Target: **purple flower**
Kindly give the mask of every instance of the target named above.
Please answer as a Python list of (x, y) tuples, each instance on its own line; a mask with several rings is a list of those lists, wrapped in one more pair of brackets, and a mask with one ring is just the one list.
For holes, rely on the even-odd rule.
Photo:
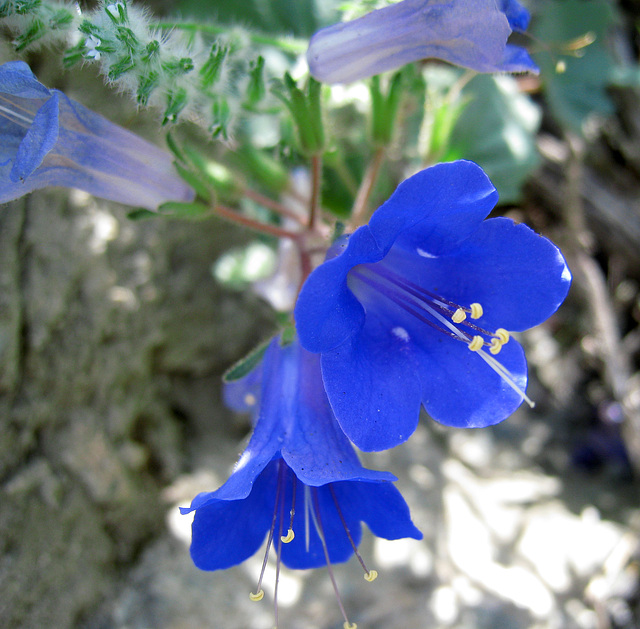
[[(375, 535), (388, 539), (423, 537), (411, 521), (408, 507), (391, 482), (396, 478), (392, 474), (365, 469), (335, 420), (323, 388), (319, 357), (302, 349), (296, 340), (285, 347), (275, 338), (268, 347), (261, 366), (242, 380), (227, 385), (228, 399), (234, 408), (253, 407), (255, 426), (250, 441), (227, 482), (216, 491), (199, 494), (183, 513), (195, 511), (192, 533), (191, 555), (196, 566), (205, 570), (224, 569), (242, 562), (257, 551), (266, 537), (277, 549), (278, 561), (292, 568), (312, 568), (348, 560), (355, 552), (361, 537), (361, 522), (365, 522)], [(365, 576), (373, 576), (365, 567)]]
[(484, 219), (497, 202), (497, 192), (479, 165), (464, 160), (425, 169), (402, 183), (387, 202), (374, 213), (368, 225), (358, 228), (348, 239), (333, 246), (326, 262), (312, 272), (300, 293), (294, 313), (301, 344), (310, 351), (320, 353), (323, 378), (330, 403), (345, 434), (362, 450), (383, 450), (405, 441), (416, 428), (421, 403), (434, 420), (453, 427), (482, 427), (501, 422), (526, 399), (527, 368), (523, 350), (507, 331), (523, 331), (544, 321), (559, 307), (568, 292), (571, 276), (561, 253), (549, 240), (507, 218)]
[(192, 201), (195, 193), (178, 175), (173, 166), (171, 155), (68, 98), (60, 91), (43, 87), (24, 62), (14, 61), (0, 65), (0, 203), (13, 200), (33, 190), (49, 186), (60, 186), (80, 188), (96, 196), (153, 210), (167, 201)]
[(312, 37), (307, 53), (307, 58), (311, 73), (317, 80), (328, 83), (348, 83), (398, 68), (411, 62), (426, 58), (436, 58), (480, 72), (539, 72), (537, 67), (523, 48), (506, 43), (512, 31), (524, 31), (528, 24), (529, 14), (516, 0), (404, 0), (346, 23), (337, 24), (319, 31)]

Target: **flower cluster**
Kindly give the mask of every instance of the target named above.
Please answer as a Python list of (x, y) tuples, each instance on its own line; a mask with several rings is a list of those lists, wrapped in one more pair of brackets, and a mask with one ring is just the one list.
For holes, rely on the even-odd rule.
[[(342, 604), (331, 566), (357, 556), (368, 582), (377, 577), (358, 552), (363, 522), (377, 537), (422, 539), (391, 473), (363, 468), (354, 446), (365, 451), (387, 450), (407, 440), (416, 428), (422, 407), (436, 421), (454, 428), (481, 428), (503, 421), (524, 402), (533, 404), (527, 395), (527, 365), (523, 348), (512, 335), (540, 324), (554, 313), (570, 290), (571, 274), (559, 249), (547, 239), (507, 218), (487, 218), (498, 201), (498, 192), (479, 165), (463, 160), (435, 165), (406, 179), (364, 225), (360, 222), (380, 164), (367, 170), (351, 220), (357, 227), (329, 244), (327, 235), (339, 227), (322, 224), (322, 156), (325, 144), (321, 84), (311, 78), (305, 93), (287, 72), (279, 91), (296, 124), (302, 152), (311, 158), (309, 217), (246, 187), (245, 196), (280, 215), (281, 223), (261, 221), (221, 205), (218, 198), (236, 194), (235, 185), (216, 185), (211, 162), (185, 149), (198, 175), (179, 164), (180, 172), (198, 191), (197, 208), (289, 241), (299, 266), (289, 287), (298, 300), (283, 332), (231, 373), (224, 389), (227, 406), (253, 415), (251, 439), (227, 481), (216, 490), (198, 494), (182, 513), (193, 513), (191, 557), (202, 570), (218, 570), (237, 565), (267, 546), (253, 601), (263, 599), (262, 581), (271, 552), (276, 554), (275, 616), (278, 621), (277, 594), (281, 563), (295, 569), (327, 567), (347, 629), (354, 629)], [(101, 197), (154, 210), (167, 201), (190, 202), (196, 195), (176, 171), (170, 155), (38, 81), (24, 62), (16, 61), (0, 65), (0, 201), (9, 201), (43, 186), (60, 185), (80, 188)], [(530, 14), (515, 0), (402, 0), (352, 21), (318, 31), (306, 52), (312, 77), (327, 83), (349, 83), (425, 58), (436, 58), (480, 72), (538, 72), (525, 49), (508, 43), (511, 33), (527, 29)], [(126, 0), (110, 3), (101, 1), (98, 18), (81, 23), (82, 38), (71, 51), (79, 57), (99, 62), (109, 77), (127, 88), (141, 105), (159, 97), (167, 102), (163, 122), (174, 121), (193, 99), (194, 84), (213, 102), (214, 135), (225, 136), (231, 106), (215, 92), (241, 80), (253, 88), (243, 106), (250, 111), (264, 94), (262, 56), (242, 78), (226, 64), (234, 46), (217, 39), (200, 68), (188, 53), (166, 55), (142, 12), (130, 11)], [(396, 111), (403, 75), (395, 75), (381, 118)], [(373, 79), (372, 100), (382, 101), (379, 79)], [(391, 138), (391, 122), (383, 135)]]

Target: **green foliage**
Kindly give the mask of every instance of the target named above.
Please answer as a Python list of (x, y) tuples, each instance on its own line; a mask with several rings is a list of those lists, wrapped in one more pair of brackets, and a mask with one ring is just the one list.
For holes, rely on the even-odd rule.
[(272, 340), (271, 338), (261, 343), (244, 357), (237, 362), (223, 374), (223, 382), (228, 383), (239, 380), (249, 374), (261, 361), (268, 347)]
[(273, 93), (284, 103), (291, 113), (297, 131), (300, 148), (303, 152), (309, 155), (321, 153), (324, 147), (324, 132), (320, 98), (321, 94), (321, 84), (310, 76), (307, 82), (306, 93), (300, 88), (287, 71), (283, 82), (275, 83), (272, 89)]
[(401, 70), (393, 75), (389, 82), (386, 95), (381, 91), (380, 76), (374, 76), (370, 81), (371, 107), (371, 132), (373, 143), (378, 146), (387, 146), (391, 141), (399, 105), (402, 97), (403, 89), (405, 83), (404, 78), (406, 71)]
[(244, 0), (240, 3), (236, 0), (216, 0), (215, 5), (199, 0), (182, 0), (174, 6), (176, 13), (193, 17), (206, 21), (213, 17), (221, 24), (241, 24), (264, 33), (282, 34), (289, 33), (299, 37), (308, 37), (316, 30), (340, 19), (338, 8), (342, 0), (285, 0)]
[(540, 109), (527, 95), (520, 92), (516, 80), (508, 76), (477, 75), (462, 91), (462, 100), (464, 104), (451, 130), (448, 147), (443, 161), (465, 158), (478, 163), (486, 172), (500, 194), (500, 203), (514, 203), (520, 199), (522, 185), (530, 173), (537, 167), (539, 160), (535, 139), (541, 117)]
[(549, 50), (533, 55), (540, 68), (546, 97), (553, 114), (560, 123), (576, 132), (581, 132), (584, 122), (593, 114), (607, 115), (613, 111), (613, 105), (605, 90), (616, 70), (616, 64), (607, 47), (607, 34), (618, 18), (613, 4), (605, 0), (549, 0), (540, 7), (538, 19), (533, 28), (533, 34), (548, 46)]

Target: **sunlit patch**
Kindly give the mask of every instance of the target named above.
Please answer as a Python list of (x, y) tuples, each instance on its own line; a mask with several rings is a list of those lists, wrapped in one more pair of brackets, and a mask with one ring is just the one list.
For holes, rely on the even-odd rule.
[(392, 329), (392, 332), (396, 337), (405, 342), (407, 342), (411, 339), (406, 329), (403, 328), (399, 326), (397, 326)]
[(417, 248), (416, 251), (417, 252), (419, 256), (426, 258), (437, 258), (438, 256), (432, 254), (420, 248)]

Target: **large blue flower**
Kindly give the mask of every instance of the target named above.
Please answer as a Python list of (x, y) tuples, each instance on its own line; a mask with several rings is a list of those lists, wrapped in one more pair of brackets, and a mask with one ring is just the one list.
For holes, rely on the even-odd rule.
[[(354, 553), (361, 538), (361, 522), (365, 522), (375, 535), (388, 539), (423, 537), (411, 522), (408, 506), (390, 481), (396, 480), (392, 474), (365, 469), (335, 420), (323, 388), (319, 357), (303, 350), (297, 341), (282, 347), (278, 338), (269, 345), (259, 372), (253, 372), (243, 380), (230, 384), (232, 407), (253, 407), (255, 424), (253, 434), (232, 475), (217, 491), (200, 493), (183, 513), (195, 510), (192, 532), (191, 554), (195, 565), (204, 570), (224, 569), (244, 561), (258, 550), (266, 536), (278, 549), (278, 559), (291, 568), (312, 568), (348, 560)], [(256, 380), (261, 380), (260, 393), (256, 394)]]
[(35, 189), (51, 186), (76, 187), (100, 197), (153, 210), (166, 201), (191, 201), (195, 194), (178, 175), (173, 166), (171, 155), (65, 96), (61, 91), (47, 88), (39, 82), (24, 62), (14, 61), (0, 65), (0, 202), (13, 200)]
[(559, 250), (547, 239), (505, 217), (484, 220), (497, 201), (497, 192), (483, 171), (475, 163), (461, 161), (433, 166), (404, 181), (374, 214), (368, 225), (358, 228), (346, 241), (335, 244), (326, 262), (313, 271), (302, 288), (294, 314), (301, 344), (310, 351), (321, 353), (323, 379), (332, 408), (346, 435), (362, 450), (382, 450), (406, 440), (415, 429), (421, 403), (435, 420), (454, 427), (482, 427), (502, 421), (525, 400), (527, 368), (522, 348), (507, 332), (525, 330), (544, 321), (558, 308), (569, 290), (571, 275)]
[(398, 68), (408, 63), (426, 58), (436, 58), (481, 72), (539, 72), (537, 67), (522, 47), (506, 44), (511, 31), (525, 31), (528, 25), (529, 13), (515, 0), (405, 0), (372, 12), (358, 19), (319, 30), (311, 39), (307, 54), (307, 58), (311, 73), (316, 79), (328, 83), (347, 83)]

